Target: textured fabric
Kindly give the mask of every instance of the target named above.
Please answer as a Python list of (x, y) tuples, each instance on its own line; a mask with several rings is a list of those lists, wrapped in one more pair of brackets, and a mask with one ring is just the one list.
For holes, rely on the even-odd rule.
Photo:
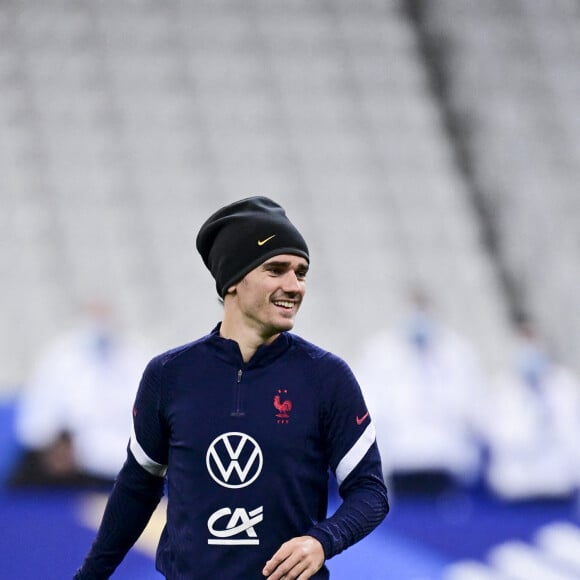
[(109, 498), (97, 537), (82, 567), (74, 576), (74, 580), (107, 580), (144, 530), (163, 493), (164, 479), (151, 475), (141, 468), (129, 451), (127, 459), (119, 475)]
[[(219, 326), (207, 337), (152, 359), (144, 374), (134, 408), (134, 432), (146, 464), (167, 465), (168, 520), (157, 551), (157, 567), (169, 580), (220, 578), (226, 580), (262, 578), (261, 569), (282, 543), (293, 537), (309, 534), (320, 540), (328, 559), (362, 538), (381, 522), (389, 508), (371, 421), (358, 385), (346, 362), (292, 334), (284, 332), (273, 344), (261, 347), (246, 365), (235, 342), (219, 337)], [(327, 519), (328, 473), (341, 466), (340, 494), (344, 502), (336, 513)], [(329, 578), (326, 566), (312, 578), (319, 580)], [(98, 541), (93, 553), (106, 558), (107, 549), (98, 550)], [(131, 525), (122, 514), (115, 525)], [(142, 474), (156, 481), (144, 468)], [(114, 527), (111, 519), (102, 525)]]
[(216, 211), (202, 226), (196, 239), (196, 246), (205, 264), (216, 281), (216, 288), (219, 295), (223, 297), (231, 285), (241, 280), (246, 274), (266, 260), (276, 255), (285, 254), (299, 255), (309, 260), (308, 248), (302, 236), (288, 218), (283, 208), (275, 202), (265, 197), (255, 196), (238, 201)]

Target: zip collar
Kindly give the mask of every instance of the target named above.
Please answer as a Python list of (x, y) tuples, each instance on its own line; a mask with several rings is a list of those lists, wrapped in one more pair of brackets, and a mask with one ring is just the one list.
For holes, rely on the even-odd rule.
[(234, 340), (221, 337), (219, 333), (221, 325), (221, 321), (214, 328), (207, 337), (206, 343), (208, 347), (217, 357), (242, 369), (265, 367), (286, 352), (290, 347), (292, 343), (292, 335), (287, 332), (283, 332), (270, 344), (266, 344), (260, 345), (250, 360), (246, 363), (244, 363), (238, 343)]

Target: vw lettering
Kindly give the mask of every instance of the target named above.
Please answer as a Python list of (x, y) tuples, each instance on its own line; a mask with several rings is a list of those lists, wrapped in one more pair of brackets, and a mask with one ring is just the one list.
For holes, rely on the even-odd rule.
[(263, 455), (258, 443), (251, 437), (246, 434), (237, 432), (229, 432), (218, 437), (211, 443), (206, 455), (206, 465), (209, 473), (213, 480), (221, 486), (232, 489), (242, 488), (251, 485), (260, 475), (263, 465)]

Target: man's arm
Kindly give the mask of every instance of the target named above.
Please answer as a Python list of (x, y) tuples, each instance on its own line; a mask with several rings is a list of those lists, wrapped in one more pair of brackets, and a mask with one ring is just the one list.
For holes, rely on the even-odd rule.
[(162, 360), (158, 357), (150, 362), (143, 375), (138, 391), (133, 412), (133, 429), (128, 448), (127, 459), (118, 476), (109, 500), (95, 541), (83, 565), (76, 575), (74, 580), (99, 580), (108, 578), (120, 563), (128, 551), (141, 535), (163, 494), (168, 452), (167, 434), (163, 410), (163, 399)]
[[(322, 544), (326, 559), (331, 558), (362, 539), (377, 527), (386, 516), (389, 510), (389, 506), (386, 487), (380, 474), (367, 473), (363, 475), (366, 461), (363, 461), (357, 468), (358, 473), (353, 473), (351, 481), (346, 481), (339, 489), (343, 501), (335, 513), (329, 518), (319, 523), (308, 531), (308, 535), (313, 536)], [(370, 449), (368, 455), (374, 455), (375, 451)]]
[(322, 361), (323, 378), (320, 388), (325, 394), (324, 432), (326, 436), (326, 444), (329, 454), (329, 464), (337, 479), (342, 503), (334, 515), (314, 525), (307, 533), (322, 544), (326, 559), (330, 558), (362, 539), (380, 524), (390, 510), (379, 450), (377, 446), (375, 428), (360, 387), (351, 370), (345, 362), (337, 358), (327, 357)]
[[(381, 461), (375, 435), (375, 430), (358, 384), (349, 368), (343, 361), (339, 366), (337, 389), (327, 398), (324, 431), (326, 435), (331, 467), (337, 478), (342, 503), (334, 515), (312, 526), (305, 536), (293, 538), (282, 545), (266, 564), (263, 573), (270, 580), (278, 580), (287, 576), (304, 580), (312, 577), (322, 566), (325, 560), (341, 552), (363, 538), (379, 525), (388, 513), (389, 508), (387, 492), (383, 477)], [(326, 385), (333, 383), (327, 379), (334, 373), (330, 370), (324, 374)]]
[(82, 566), (74, 576), (74, 580), (107, 580), (142, 533), (163, 494), (164, 478), (150, 474), (141, 467), (129, 450), (127, 459), (120, 472), (108, 501), (97, 536)]
[(278, 580), (288, 577), (304, 580), (310, 578), (321, 568), (325, 561), (362, 539), (382, 522), (389, 509), (387, 491), (380, 473), (377, 469), (378, 452), (375, 444), (368, 452), (365, 457), (339, 488), (343, 502), (334, 515), (312, 527), (305, 536), (293, 538), (282, 545), (266, 564), (262, 573), (269, 580)]

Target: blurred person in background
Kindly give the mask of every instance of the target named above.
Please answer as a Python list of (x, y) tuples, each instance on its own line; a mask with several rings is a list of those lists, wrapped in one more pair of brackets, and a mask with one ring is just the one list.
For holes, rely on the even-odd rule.
[(408, 310), (400, 325), (380, 331), (362, 346), (356, 369), (362, 388), (377, 426), (377, 439), (389, 488), (396, 493), (442, 492), (446, 490), (466, 488), (476, 484), (481, 476), (482, 447), (479, 411), (484, 389), (484, 378), (477, 351), (471, 343), (439, 319), (435, 313), (431, 299), (424, 289), (413, 288), (408, 295)]
[[(272, 580), (330, 578), (325, 561), (366, 536), (383, 520), (389, 508), (372, 421), (355, 377), (344, 361), (290, 332), (304, 296), (310, 259), (306, 243), (281, 206), (266, 197), (250, 197), (221, 208), (202, 225), (197, 237), (197, 248), (215, 280), (217, 293), (223, 301), (223, 320), (206, 336), (153, 358), (144, 373), (134, 407), (134, 425), (126, 461), (112, 490), (96, 540), (75, 579), (109, 578), (143, 530), (167, 486), (167, 520), (157, 551), (156, 568), (167, 578), (255, 579), (262, 576)], [(335, 474), (342, 502), (336, 513), (327, 516), (329, 469)]]
[(569, 368), (555, 360), (536, 327), (528, 317), (522, 316), (517, 320), (516, 337), (512, 368), (498, 376), (493, 385), (493, 396), (487, 409), (488, 417), (489, 465), (487, 471), (487, 482), (491, 491), (506, 500), (521, 500), (551, 498), (571, 498), (578, 490), (580, 471), (580, 383), (576, 374)]
[(78, 326), (53, 340), (44, 349), (18, 401), (16, 419), (16, 435), (23, 449), (22, 455), (8, 481), (10, 487), (35, 486), (62, 486), (110, 485), (124, 461), (124, 451), (131, 429), (130, 410), (144, 366), (151, 355), (145, 344), (122, 335), (116, 325), (110, 303), (100, 299), (88, 301), (83, 307)]

